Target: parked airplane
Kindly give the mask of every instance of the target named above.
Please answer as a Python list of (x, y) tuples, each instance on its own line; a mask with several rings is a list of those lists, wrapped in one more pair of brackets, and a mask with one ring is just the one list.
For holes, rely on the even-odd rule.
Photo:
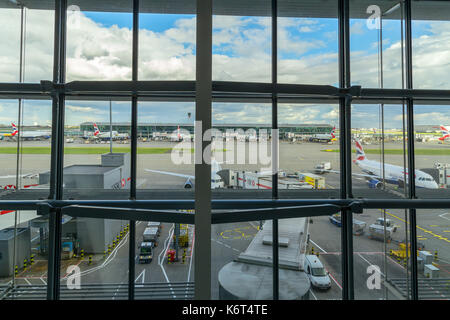
[[(366, 178), (370, 188), (382, 188), (385, 183), (394, 184), (403, 188), (405, 185), (404, 174), (408, 175), (408, 169), (404, 170), (405, 169), (401, 166), (384, 163), (384, 182), (383, 179), (383, 167), (381, 163), (377, 161), (367, 159), (360, 141), (355, 140), (356, 150), (356, 159), (352, 161), (366, 174), (351, 173), (352, 175), (365, 177)], [(416, 169), (415, 172), (415, 185), (420, 188), (437, 189), (438, 185), (431, 175)], [(333, 171), (329, 170), (328, 172), (332, 172), (339, 173), (339, 171)]]
[(335, 134), (335, 128), (334, 126), (330, 134), (315, 134), (311, 139), (311, 141), (324, 142), (336, 141), (337, 140)]
[(28, 140), (49, 139), (51, 136), (51, 131), (38, 131), (40, 130), (32, 131), (20, 131), (20, 135), (17, 126), (13, 123), (11, 123), (12, 127), (12, 129), (11, 133), (5, 133), (4, 132), (3, 137), (11, 137), (20, 136), (21, 139), (26, 140)]
[[(222, 188), (224, 187), (224, 183), (222, 179), (219, 175), (218, 172), (222, 170), (222, 169), (219, 162), (218, 163), (215, 159), (211, 159), (211, 188), (214, 189), (218, 188)], [(192, 188), (194, 185), (195, 176), (177, 173), (171, 172), (162, 171), (147, 169), (144, 171), (163, 174), (175, 176), (184, 178), (188, 178), (184, 184), (184, 188)]]
[(110, 140), (112, 134), (112, 139), (115, 140), (119, 140), (128, 139), (129, 137), (127, 133), (119, 133), (116, 131), (109, 132), (111, 131), (103, 132), (101, 132), (96, 124), (97, 123), (93, 123), (94, 129), (94, 133), (93, 137), (96, 138), (103, 140)]
[[(176, 134), (174, 131), (170, 137), (171, 141), (179, 142), (184, 141), (192, 141), (191, 135), (189, 133), (185, 133), (180, 130), (180, 126), (178, 125)], [(185, 131), (184, 129), (183, 131)]]

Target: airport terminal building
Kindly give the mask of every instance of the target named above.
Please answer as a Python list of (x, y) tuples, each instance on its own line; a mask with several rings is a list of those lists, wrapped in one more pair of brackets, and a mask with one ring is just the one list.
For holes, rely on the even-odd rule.
[[(182, 123), (178, 124), (174, 123), (139, 123), (137, 129), (138, 135), (141, 137), (150, 137), (154, 133), (171, 133), (176, 132), (178, 128), (189, 131), (189, 133), (194, 134), (194, 124)], [(279, 129), (280, 135), (284, 135), (287, 133), (309, 134), (326, 133), (330, 133), (334, 127), (328, 124), (280, 124)], [(270, 132), (271, 126), (270, 124), (217, 124), (212, 126), (222, 132), (229, 130), (243, 130), (244, 132), (250, 129), (256, 130), (258, 133), (260, 129), (264, 129)], [(131, 134), (131, 123), (112, 123), (112, 127), (109, 123), (103, 122), (96, 122), (97, 125), (100, 131), (109, 132), (111, 126), (114, 131)], [(93, 131), (93, 122), (85, 122), (80, 124), (80, 131), (81, 133)]]
[[(297, 300), (299, 310), (305, 300), (450, 300), (449, 280), (450, 142), (450, 59), (447, 48), (450, 2), (409, 0), (264, 0), (190, 0), (186, 1), (102, 0), (76, 1), (0, 0), (0, 38), (6, 49), (0, 51), (0, 122), (4, 124), (0, 144), (0, 300)], [(270, 130), (271, 140), (249, 139), (222, 148), (213, 146), (206, 133), (212, 128), (222, 130)], [(196, 136), (195, 147), (176, 148), (171, 139), (148, 139), (157, 135), (177, 132), (179, 127)], [(44, 128), (52, 133), (45, 139), (19, 139)], [(381, 13), (376, 19), (369, 14), (368, 7)], [(112, 131), (127, 137), (113, 140)]]

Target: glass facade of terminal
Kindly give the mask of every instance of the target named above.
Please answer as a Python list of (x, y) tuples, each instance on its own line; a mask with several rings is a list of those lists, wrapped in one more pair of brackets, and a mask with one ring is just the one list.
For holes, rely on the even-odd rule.
[(158, 299), (331, 300), (448, 300), (450, 296), (450, 179), (450, 49), (450, 2), (441, 1), (391, 0), (261, 0), (190, 0), (186, 1), (102, 0), (0, 0), (0, 300), (48, 299), (113, 300)]

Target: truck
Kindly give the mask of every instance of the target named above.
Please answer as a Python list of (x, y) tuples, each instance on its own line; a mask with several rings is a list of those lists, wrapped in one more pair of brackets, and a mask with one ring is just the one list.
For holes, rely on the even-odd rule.
[[(366, 222), (361, 221), (356, 219), (353, 219), (353, 234), (356, 235), (360, 235), (364, 234), (364, 231), (366, 226)], [(330, 216), (329, 217), (330, 222), (335, 225), (339, 227), (341, 227), (342, 223), (341, 221), (341, 217), (340, 213), (337, 213)]]
[(157, 227), (146, 227), (143, 234), (143, 242), (152, 242), (155, 247), (157, 246), (157, 239), (159, 235), (159, 231)]
[(386, 227), (388, 227), (392, 228), (392, 231), (395, 232), (396, 232), (397, 228), (397, 226), (393, 224), (391, 220), (389, 219), (385, 219), (381, 217), (379, 219), (378, 217), (375, 224), (382, 226), (386, 225)]
[(297, 175), (300, 182), (306, 183), (312, 186), (313, 189), (325, 189), (325, 178), (311, 173), (302, 173), (296, 172), (296, 176)]
[(158, 229), (158, 235), (160, 234), (161, 230), (161, 222), (154, 222), (150, 221), (152, 222), (148, 222), (147, 227), (154, 227)]
[(152, 261), (153, 257), (153, 242), (150, 242), (142, 241), (139, 247), (139, 263), (149, 263)]
[[(383, 241), (386, 239), (386, 242), (389, 243), (391, 242), (393, 233), (394, 232), (392, 227), (389, 227), (377, 224), (374, 223), (369, 226), (369, 239), (373, 239)], [(385, 234), (385, 229), (386, 231), (386, 237)]]
[[(266, 173), (247, 171), (234, 171), (231, 175), (229, 181), (231, 181), (235, 187), (246, 189), (272, 189), (272, 177), (270, 173)], [(289, 175), (283, 172), (279, 172), (278, 187), (280, 189), (312, 189), (313, 187), (308, 183), (300, 181), (296, 175)]]
[(331, 162), (322, 162), (318, 164), (317, 164), (314, 169), (314, 173), (317, 174), (322, 174), (328, 171), (329, 170), (331, 170)]

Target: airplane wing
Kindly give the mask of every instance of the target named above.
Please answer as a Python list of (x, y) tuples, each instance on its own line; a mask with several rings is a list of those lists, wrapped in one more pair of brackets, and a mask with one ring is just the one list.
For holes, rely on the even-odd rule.
[(180, 177), (192, 179), (195, 179), (195, 176), (187, 175), (178, 173), (162, 171), (147, 169), (145, 169), (145, 171), (150, 172), (163, 174), (175, 176)]
[[(34, 178), (38, 176), (38, 174), (22, 174), (20, 175), (19, 176), (19, 177), (28, 178)], [(3, 175), (5, 176), (0, 176), (0, 180), (1, 179), (16, 178), (18, 176), (16, 175)]]

